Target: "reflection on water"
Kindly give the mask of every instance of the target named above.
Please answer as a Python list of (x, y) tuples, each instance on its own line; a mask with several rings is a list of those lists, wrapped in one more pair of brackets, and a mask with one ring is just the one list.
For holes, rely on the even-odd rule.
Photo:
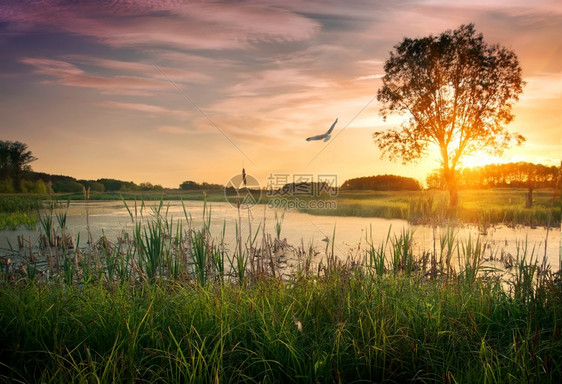
[[(436, 242), (447, 229), (424, 226), (411, 226), (405, 221), (374, 218), (316, 216), (290, 211), (285, 213), (281, 230), (281, 239), (286, 238), (288, 243), (295, 246), (302, 244), (306, 247), (312, 245), (323, 250), (326, 244), (322, 240), (326, 238), (332, 239), (335, 230), (334, 252), (340, 258), (362, 254), (367, 238), (378, 244), (386, 240), (390, 229), (390, 236), (398, 236), (403, 229), (414, 227), (414, 253), (420, 255), (425, 251), (433, 251)], [(548, 232), (542, 228), (509, 228), (504, 226), (490, 227), (485, 235), (480, 234), (478, 228), (471, 226), (457, 228), (457, 239), (465, 243), (470, 236), (474, 241), (479, 235), (481, 241), (486, 243), (486, 258), (498, 258), (502, 253), (516, 255), (518, 245), (526, 241), (530, 250), (534, 248), (534, 256), (541, 260), (546, 253), (548, 262), (555, 271), (559, 268), (561, 247), (560, 229), (552, 229)], [(131, 233), (134, 226), (128, 211), (122, 202), (71, 202), (67, 212), (67, 230), (76, 240), (79, 235), (80, 246), (85, 246), (88, 237), (86, 217), (86, 208), (88, 209), (90, 228), (94, 241), (103, 235), (114, 241), (125, 232)], [(228, 248), (234, 249), (237, 224), (239, 220), (239, 212), (228, 203), (209, 203), (211, 210), (211, 233), (218, 237), (222, 232), (224, 223), (226, 228), (225, 239)], [(248, 236), (250, 229), (255, 236), (257, 231), (275, 236), (275, 226), (276, 222), (274, 210), (258, 205), (249, 210), (240, 210), (240, 219), (243, 236)], [(38, 241), (41, 229), (34, 230), (0, 231), (0, 248), (17, 247), (17, 235), (23, 235), (34, 244)], [(203, 201), (184, 202), (186, 211), (194, 227), (203, 226)], [(186, 220), (181, 202), (165, 202), (161, 212), (166, 212), (168, 217), (185, 224)], [(159, 203), (149, 202), (142, 208), (137, 205), (136, 214), (138, 220), (149, 220), (153, 215), (153, 209)], [(132, 214), (136, 215), (134, 203), (129, 203)]]

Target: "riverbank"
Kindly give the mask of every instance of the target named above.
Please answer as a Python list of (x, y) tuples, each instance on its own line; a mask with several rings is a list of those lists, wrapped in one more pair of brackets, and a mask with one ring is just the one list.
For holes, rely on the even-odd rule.
[(496, 188), (477, 190), (459, 190), (459, 207), (452, 209), (448, 207), (448, 194), (444, 191), (392, 191), (386, 192), (364, 191), (342, 191), (333, 200), (338, 205), (333, 209), (313, 209), (305, 208), (300, 211), (315, 215), (349, 216), (394, 218), (403, 219), (415, 224), (426, 224), (430, 225), (447, 223), (470, 224), (484, 227), (492, 225), (501, 224), (508, 226), (516, 226), (520, 225), (532, 227), (538, 226), (559, 228), (561, 224), (561, 199), (560, 192), (552, 189), (541, 189), (534, 192), (533, 204), (532, 208), (525, 208), (525, 197), (528, 190), (521, 188)]
[[(452, 210), (448, 206), (448, 196), (446, 191), (340, 191), (336, 194), (330, 195), (324, 194), (320, 196), (271, 194), (266, 191), (253, 191), (252, 195), (257, 204), (264, 204), (274, 209), (290, 208), (314, 215), (362, 217), (376, 217), (390, 219), (402, 219), (414, 224), (441, 224), (452, 223), (477, 225), (483, 227), (499, 224), (511, 226), (547, 227), (559, 228), (561, 224), (561, 193), (552, 189), (537, 189), (534, 193), (532, 208), (525, 208), (526, 188), (496, 188), (478, 190), (463, 190), (459, 192), (460, 202), (458, 207)], [(160, 201), (194, 201), (223, 202), (227, 200), (223, 191), (211, 191), (207, 193), (200, 191), (189, 191), (167, 190), (163, 192), (114, 192), (92, 193), (90, 197), (91, 201)], [(3, 217), (6, 223), (1, 229), (13, 229), (20, 225), (33, 226), (36, 222), (31, 215), (38, 209), (37, 202), (47, 197), (35, 195), (0, 195), (0, 225)], [(54, 195), (54, 199), (59, 201), (76, 200), (85, 200), (82, 193)], [(228, 198), (232, 203), (234, 194), (231, 190)]]

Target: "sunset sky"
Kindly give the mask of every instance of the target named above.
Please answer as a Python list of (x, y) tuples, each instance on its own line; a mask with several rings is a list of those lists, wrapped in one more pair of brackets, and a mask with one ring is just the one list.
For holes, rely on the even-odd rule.
[[(376, 94), (382, 83), (383, 65), (394, 45), (406, 37), (422, 37), (472, 23), (487, 43), (508, 47), (517, 53), (527, 85), (514, 109), (515, 119), (508, 127), (510, 131), (522, 133), (528, 141), (506, 153), (502, 161), (525, 161), (559, 165), (562, 151), (562, 3), (557, 0), (490, 0), (270, 1), (191, 1), (169, 0), (141, 1), (0, 1), (0, 139), (25, 142), (38, 160), (31, 165), (36, 171), (73, 176), (79, 179), (114, 178), (138, 183), (149, 182), (175, 188), (184, 180), (224, 184), (243, 168), (265, 185), (269, 175), (337, 175), (339, 185), (349, 178), (390, 173), (425, 180), (425, 174), (438, 166), (436, 155), (408, 167), (382, 159), (371, 134), (400, 123), (400, 119), (382, 121)], [(329, 142), (305, 142), (306, 137), (325, 132), (336, 118), (340, 119)], [(473, 161), (483, 162), (488, 159), (479, 155)]]

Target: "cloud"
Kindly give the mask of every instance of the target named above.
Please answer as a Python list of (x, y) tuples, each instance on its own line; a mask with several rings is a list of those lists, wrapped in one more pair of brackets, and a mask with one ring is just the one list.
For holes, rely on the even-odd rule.
[[(115, 164), (134, 160), (149, 163), (155, 159), (168, 166), (186, 167), (196, 158), (200, 175), (222, 172), (243, 155), (220, 133), (224, 133), (265, 171), (275, 167), (280, 172), (297, 168), (309, 162), (316, 147), (305, 141), (306, 137), (326, 130), (337, 116), (336, 134), (353, 120), (349, 127), (335, 140), (314, 165), (357, 174), (381, 165), (388, 171), (390, 164), (381, 162), (370, 133), (401, 124), (400, 115), (383, 122), (378, 115), (378, 103), (375, 99), (356, 119), (352, 120), (377, 93), (390, 50), (405, 37), (417, 38), (457, 28), (462, 23), (474, 22), (487, 43), (503, 45), (517, 52), (528, 84), (514, 110), (517, 116), (513, 126), (534, 142), (551, 146), (553, 136), (559, 137), (560, 119), (556, 113), (562, 87), (560, 75), (561, 8), (555, 1), (516, 0), (493, 2), (482, 0), (394, 0), (342, 2), (338, 0), (307, 1), (293, 0), (236, 1), (125, 0), (115, 1), (21, 0), (0, 3), (0, 44), (9, 59), (1, 64), (0, 85), (10, 97), (1, 112), (14, 127), (36, 126), (47, 131), (44, 113), (40, 118), (20, 112), (30, 100), (50, 111), (51, 126), (78, 133), (85, 138), (99, 130), (115, 136), (131, 133), (126, 144), (117, 139), (113, 145), (129, 145), (128, 160), (115, 159)], [(64, 113), (59, 113), (57, 95), (69, 96)], [(536, 136), (527, 135), (525, 130), (536, 132)]]
[(382, 79), (380, 78), (384, 77), (384, 74), (373, 74), (371, 75), (367, 75), (361, 76), (356, 78), (356, 80), (360, 81), (367, 80)]
[(146, 114), (151, 117), (172, 117), (184, 121), (188, 120), (191, 116), (190, 112), (186, 110), (178, 110), (154, 105), (139, 103), (132, 103), (112, 101), (97, 102), (97, 105), (106, 108), (138, 112)]
[(310, 74), (306, 74), (303, 69), (295, 68), (276, 68), (278, 69), (265, 70), (250, 74), (240, 75), (236, 84), (228, 88), (227, 92), (234, 97), (239, 96), (266, 96), (276, 94), (284, 93), (283, 91), (292, 90), (296, 88), (300, 89), (311, 88), (328, 88), (332, 85), (330, 81), (319, 76), (314, 76)]
[(192, 133), (193, 132), (183, 127), (173, 126), (168, 125), (158, 126), (157, 129), (158, 131), (164, 133), (175, 135), (184, 135)]
[(110, 75), (106, 76), (89, 74), (75, 65), (66, 61), (47, 58), (24, 57), (20, 61), (23, 63), (34, 67), (34, 73), (49, 76), (53, 79), (43, 81), (43, 83), (50, 84), (56, 84), (75, 87), (91, 88), (96, 89), (102, 93), (110, 94), (133, 95), (148, 95), (151, 91), (168, 89), (170, 85), (163, 82), (164, 81), (138, 76), (116, 75)]
[(36, 68), (36, 73), (44, 74), (52, 76), (61, 79), (73, 78), (84, 75), (84, 71), (72, 64), (64, 61), (53, 59), (45, 58), (41, 58), (25, 57), (20, 60), (22, 63), (30, 65)]
[(558, 99), (562, 97), (562, 72), (557, 73), (538, 73), (533, 76), (525, 77), (525, 81), (527, 82), (521, 97), (521, 101), (546, 100), (547, 99)]
[[(162, 75), (155, 66), (156, 63), (138, 62), (126, 61), (82, 55), (64, 55), (65, 59), (77, 63), (89, 66), (104, 71), (111, 71), (130, 75), (134, 74), (146, 78), (161, 79)], [(204, 83), (209, 82), (212, 78), (211, 76), (200, 72), (188, 70), (181, 67), (159, 65), (158, 68), (167, 75), (173, 78), (175, 82), (196, 83)]]
[[(191, 83), (192, 84), (211, 82), (211, 76), (197, 72), (186, 70), (182, 68), (164, 67), (156, 67), (150, 64), (139, 62), (129, 62), (103, 58), (94, 58), (82, 55), (68, 55), (74, 63), (64, 60), (40, 57), (23, 57), (19, 61), (33, 67), (36, 74), (48, 76), (52, 78), (42, 82), (46, 84), (56, 84), (74, 87), (93, 88), (104, 94), (111, 94), (145, 96), (153, 96), (155, 92), (168, 92), (173, 89), (173, 85), (161, 74), (158, 68), (177, 84)], [(77, 66), (88, 67), (88, 71)]]
[(132, 47), (163, 46), (182, 49), (205, 49), (214, 50), (250, 48), (257, 42), (268, 42), (299, 41), (308, 39), (318, 31), (318, 25), (312, 20), (273, 4), (248, 2), (241, 3), (196, 1), (187, 3), (170, 1), (70, 3), (52, 0), (45, 2), (25, 1), (4, 5), (0, 9), (0, 18), (8, 23), (8, 29), (13, 32), (28, 32), (39, 28), (62, 31), (91, 37), (113, 47)]

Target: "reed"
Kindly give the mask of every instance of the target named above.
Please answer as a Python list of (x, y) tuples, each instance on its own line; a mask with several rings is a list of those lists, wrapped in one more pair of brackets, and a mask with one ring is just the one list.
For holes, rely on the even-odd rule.
[(373, 242), (372, 226), (370, 226), (370, 230), (368, 236), (366, 240), (369, 248), (366, 253), (367, 260), (365, 262), (369, 272), (377, 276), (381, 277), (387, 270), (385, 266), (386, 260), (387, 248), (391, 238), (391, 231), (392, 227), (390, 225), (385, 241), (381, 242), (378, 246)]
[(281, 235), (282, 227), (285, 216), (286, 211), (283, 211), (279, 217), (277, 209), (274, 213), (274, 215), (275, 221), (274, 226), (276, 238), (277, 240), (281, 240), (280, 237)]
[[(237, 243), (229, 250), (224, 243), (225, 224), (218, 238), (211, 236), (210, 209), (206, 205), (201, 228), (194, 228), (190, 215), (184, 210), (184, 221), (172, 218), (162, 203), (145, 215), (143, 203), (127, 207), (135, 227), (131, 236), (124, 236), (114, 243), (105, 237), (85, 247), (64, 248), (37, 249), (36, 260), (53, 253), (61, 261), (46, 269), (41, 262), (0, 263), (0, 382), (249, 382), (521, 382), (554, 383), (562, 374), (562, 341), (560, 323), (562, 316), (562, 282), (561, 275), (539, 265), (535, 252), (525, 241), (518, 244), (515, 269), (495, 275), (483, 265), (483, 244), (481, 238), (458, 241), (453, 227), (435, 235), (432, 270), (426, 270), (427, 254), (415, 255), (410, 229), (392, 236), (390, 229), (385, 241), (376, 245), (370, 235), (359, 259), (343, 259), (335, 247), (336, 228), (323, 250), (311, 244), (294, 249), (297, 265), (280, 279), (282, 266), (268, 269), (263, 262), (279, 251), (289, 252), (290, 247), (269, 239), (260, 225), (252, 230), (237, 225)], [(319, 269), (310, 266), (319, 253), (325, 261)], [(456, 255), (458, 263), (453, 267), (452, 256)]]
[(48, 288), (30, 284), (3, 287), (0, 297), (2, 331), (2, 374), (5, 381), (62, 382), (70, 380), (200, 382), (216, 381), (225, 382), (285, 381), (294, 382), (375, 381), (424, 381), (483, 382), (495, 379), (499, 382), (554, 382), (561, 372), (562, 342), (559, 333), (560, 302), (542, 307), (506, 296), (500, 288), (477, 281), (471, 286), (450, 281), (447, 285), (390, 275), (374, 279), (353, 272), (344, 279), (331, 277), (286, 284), (275, 281), (263, 281), (243, 288), (232, 284), (201, 286), (163, 283), (139, 286), (92, 284), (70, 290), (54, 284)]

